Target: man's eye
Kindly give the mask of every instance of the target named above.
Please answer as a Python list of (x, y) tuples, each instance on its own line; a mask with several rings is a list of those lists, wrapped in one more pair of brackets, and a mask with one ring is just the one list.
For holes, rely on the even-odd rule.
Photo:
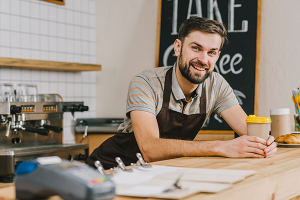
[(192, 49), (198, 51), (200, 49), (197, 47), (192, 47)]
[(211, 55), (216, 55), (216, 52), (212, 51), (213, 52), (207, 52)]

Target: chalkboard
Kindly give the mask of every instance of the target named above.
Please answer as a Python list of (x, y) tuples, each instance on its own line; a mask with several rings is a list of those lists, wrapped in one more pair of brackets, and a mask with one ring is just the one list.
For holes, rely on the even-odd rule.
[[(156, 63), (157, 67), (173, 65), (176, 61), (176, 56), (174, 55), (173, 44), (178, 35), (178, 29), (182, 22), (188, 18), (197, 16), (216, 20), (224, 24), (228, 32), (229, 44), (224, 46), (215, 67), (215, 71), (221, 74), (230, 84), (242, 107), (247, 114), (258, 114), (259, 61), (260, 57), (260, 26), (261, 0), (159, 0), (159, 9), (157, 37), (157, 56)], [(204, 130), (214, 130), (218, 132), (224, 132), (232, 130), (226, 123), (224, 119), (220, 118), (213, 113), (203, 129)]]

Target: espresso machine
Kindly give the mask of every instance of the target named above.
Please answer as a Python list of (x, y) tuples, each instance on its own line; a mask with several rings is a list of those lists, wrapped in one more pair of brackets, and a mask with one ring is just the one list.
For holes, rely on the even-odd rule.
[(38, 157), (49, 156), (58, 156), (63, 159), (72, 160), (80, 160), (84, 162), (89, 154), (88, 144), (63, 144), (63, 114), (66, 112), (71, 112), (75, 121), (75, 113), (78, 112), (88, 111), (88, 106), (84, 106), (84, 102), (63, 102), (59, 94), (39, 94), (41, 95), (36, 95), (34, 101), (20, 102), (12, 101), (0, 102), (0, 182), (12, 182), (14, 177), (15, 167), (22, 161), (34, 159)]

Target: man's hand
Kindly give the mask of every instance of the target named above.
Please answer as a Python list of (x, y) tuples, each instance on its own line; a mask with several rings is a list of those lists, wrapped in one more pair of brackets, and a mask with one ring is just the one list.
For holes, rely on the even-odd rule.
[(277, 151), (277, 144), (274, 140), (274, 137), (270, 135), (266, 143), (267, 147), (267, 148), (264, 149), (266, 159), (267, 158), (274, 156), (274, 155)]
[[(268, 154), (273, 156), (275, 153), (273, 146), (269, 148), (269, 147), (266, 146), (266, 140), (263, 139), (259, 137), (243, 135), (243, 136), (237, 138), (232, 140), (222, 142), (224, 143), (220, 147), (220, 152), (222, 156), (229, 157), (247, 157), (262, 158), (266, 157), (266, 148)], [(272, 143), (272, 139), (271, 138), (268, 142)], [(269, 151), (267, 148), (271, 149)]]

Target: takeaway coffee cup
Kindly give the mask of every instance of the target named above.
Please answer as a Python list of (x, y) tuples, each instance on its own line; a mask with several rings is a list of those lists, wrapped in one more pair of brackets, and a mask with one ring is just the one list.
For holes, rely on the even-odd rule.
[(274, 136), (275, 139), (280, 136), (283, 135), (287, 134), (291, 134), (291, 127), (290, 116), (290, 112), (289, 108), (282, 108), (280, 109), (271, 109), (270, 112), (270, 116), (272, 121), (271, 130), (271, 135)]
[(247, 124), (247, 134), (250, 136), (257, 136), (266, 140), (269, 138), (270, 127), (271, 119), (268, 117), (258, 117), (254, 115), (249, 115), (246, 120)]

